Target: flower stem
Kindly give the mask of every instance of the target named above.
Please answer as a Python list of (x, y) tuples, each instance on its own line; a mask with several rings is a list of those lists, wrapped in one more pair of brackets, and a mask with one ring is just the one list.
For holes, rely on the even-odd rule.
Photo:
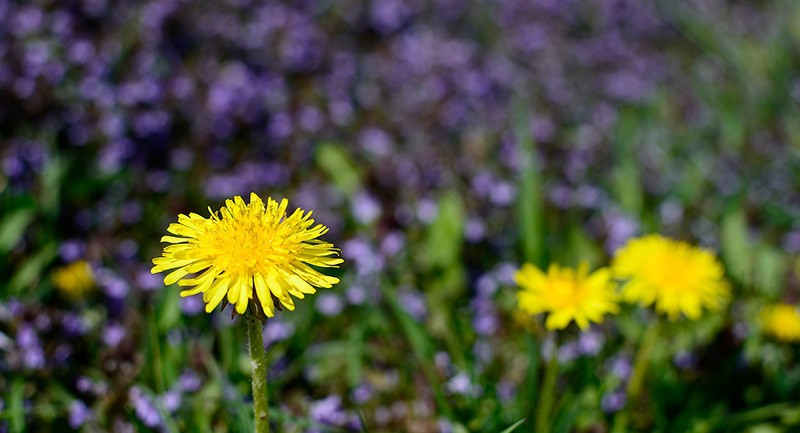
[(256, 319), (251, 317), (246, 320), (248, 324), (248, 331), (252, 373), (252, 382), (253, 392), (255, 433), (269, 433), (268, 400), (268, 395), (266, 369), (266, 351), (264, 347), (262, 331), (262, 323)]
[(659, 323), (657, 319), (650, 326), (643, 337), (636, 357), (630, 381), (628, 385), (628, 404), (638, 398), (646, 375), (646, 371), (651, 359), (653, 350), (658, 337), (658, 333)]
[(545, 433), (549, 431), (549, 423), (552, 410), (555, 387), (558, 371), (558, 363), (555, 349), (545, 365), (544, 377), (541, 386), (536, 413), (535, 430), (536, 433)]
[(640, 395), (646, 374), (647, 367), (651, 361), (653, 349), (659, 336), (659, 324), (658, 317), (646, 330), (641, 340), (634, 363), (632, 374), (628, 383), (626, 404), (621, 410), (616, 413), (613, 424), (612, 433), (622, 433), (627, 432), (628, 424), (633, 407)]

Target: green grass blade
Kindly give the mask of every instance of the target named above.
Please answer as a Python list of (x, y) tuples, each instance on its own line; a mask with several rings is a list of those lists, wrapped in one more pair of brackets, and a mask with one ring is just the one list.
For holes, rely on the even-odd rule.
[(526, 421), (526, 418), (523, 418), (518, 421), (507, 428), (501, 432), (499, 433), (510, 433), (517, 429), (520, 426)]

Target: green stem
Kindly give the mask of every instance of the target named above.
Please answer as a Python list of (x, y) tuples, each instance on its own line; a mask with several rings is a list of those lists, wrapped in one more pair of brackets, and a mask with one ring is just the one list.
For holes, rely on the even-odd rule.
[(633, 368), (633, 372), (628, 387), (628, 403), (630, 403), (639, 397), (644, 380), (646, 375), (646, 371), (651, 361), (653, 349), (658, 338), (658, 333), (659, 323), (657, 318), (654, 323), (650, 325), (643, 338), (638, 351)]
[(262, 323), (256, 319), (251, 317), (247, 319), (252, 373), (252, 384), (253, 392), (255, 433), (269, 433), (268, 400), (268, 394), (266, 368), (266, 351), (263, 344)]
[(613, 424), (612, 433), (623, 433), (627, 431), (629, 421), (633, 404), (635, 404), (640, 395), (645, 378), (647, 369), (652, 359), (652, 352), (659, 336), (659, 322), (657, 317), (655, 322), (650, 325), (642, 338), (634, 363), (633, 370), (627, 389), (627, 401), (626, 406), (615, 415)]
[(558, 364), (555, 348), (545, 367), (544, 377), (541, 385), (536, 414), (535, 433), (545, 433), (549, 431), (550, 417), (552, 411), (556, 380), (558, 373)]
[(530, 333), (526, 333), (526, 338), (527, 348), (529, 355), (529, 363), (527, 375), (526, 391), (519, 395), (525, 399), (527, 419), (531, 421), (536, 419), (537, 393), (539, 383), (540, 363), (541, 359), (540, 350), (540, 346), (537, 342), (537, 339)]

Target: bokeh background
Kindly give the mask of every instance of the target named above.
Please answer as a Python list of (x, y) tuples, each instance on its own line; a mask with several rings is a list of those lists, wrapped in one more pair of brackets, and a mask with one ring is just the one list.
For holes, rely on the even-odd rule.
[(272, 413), (277, 432), (498, 432), (533, 413), (541, 370), (541, 353), (556, 350), (561, 372), (553, 432), (605, 432), (613, 429), (615, 414), (626, 406), (625, 389), (637, 343), (654, 313), (628, 306), (618, 317), (581, 335), (575, 328), (547, 337), (537, 322), (516, 312), (514, 273), (523, 262), (604, 265), (629, 236), (657, 232), (716, 250), (736, 293), (729, 309), (696, 322), (676, 321), (655, 349), (646, 392), (633, 406), (629, 431), (688, 432), (734, 431), (781, 432), (800, 429), (798, 347), (765, 338), (759, 330), (758, 313), (765, 304), (798, 301), (795, 261), (800, 248), (800, 115), (800, 3), (790, 0), (368, 0), (149, 0), (0, 0), (0, 432), (252, 431), (245, 327), (227, 311), (207, 315), (198, 297), (182, 298), (149, 271), (166, 226), (180, 213), (216, 208), (233, 195), (286, 197), (332, 229), (324, 238), (342, 249), (341, 284), (298, 303), (298, 309), (266, 322)]

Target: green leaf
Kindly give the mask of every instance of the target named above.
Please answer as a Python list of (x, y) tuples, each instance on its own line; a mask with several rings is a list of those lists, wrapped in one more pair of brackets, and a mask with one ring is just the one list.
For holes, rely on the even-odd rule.
[(440, 199), (437, 217), (427, 230), (426, 237), (427, 265), (431, 267), (447, 268), (460, 262), (463, 240), (464, 214), (463, 205), (459, 196), (454, 193), (449, 193)]
[(510, 433), (517, 429), (520, 426), (526, 421), (526, 417), (518, 421), (507, 428), (501, 432), (499, 433)]
[(351, 197), (359, 188), (361, 175), (359, 171), (351, 161), (344, 148), (333, 143), (325, 143), (318, 146), (316, 152), (316, 162), (334, 183), (343, 191)]
[(32, 209), (20, 209), (11, 213), (0, 222), (0, 252), (7, 253), (13, 249), (24, 235), (25, 231), (34, 218), (35, 214)]
[(347, 355), (348, 359), (347, 366), (347, 377), (349, 386), (353, 387), (357, 386), (361, 379), (362, 359), (364, 348), (364, 327), (360, 323), (352, 326), (349, 337)]
[(30, 287), (42, 276), (44, 269), (56, 255), (57, 249), (54, 244), (49, 244), (43, 248), (37, 253), (23, 264), (17, 271), (12, 278), (8, 286), (8, 293), (12, 294), (16, 294), (25, 287)]
[(613, 187), (614, 194), (622, 209), (631, 215), (637, 217), (641, 215), (643, 204), (643, 193), (640, 180), (638, 167), (633, 157), (628, 153), (621, 154), (618, 163), (613, 172)]
[(66, 170), (66, 166), (63, 161), (58, 155), (54, 154), (50, 159), (44, 168), (41, 175), (41, 184), (42, 182), (40, 206), (43, 212), (49, 215), (55, 214), (59, 207), (59, 201), (62, 179)]
[(772, 299), (776, 299), (780, 297), (784, 288), (784, 277), (786, 273), (789, 262), (783, 253), (767, 245), (763, 245), (757, 251), (755, 259), (754, 273), (753, 277), (756, 290)]
[(179, 294), (175, 290), (167, 289), (159, 302), (157, 323), (159, 331), (166, 332), (173, 328), (179, 323), (181, 316)]
[(517, 201), (517, 224), (519, 228), (523, 259), (540, 267), (545, 267), (544, 195), (541, 165), (536, 158), (536, 145), (530, 132), (529, 124), (530, 116), (525, 107), (517, 106), (515, 110), (516, 114), (514, 130), (518, 146), (521, 179)]
[(11, 384), (9, 393), (7, 397), (8, 410), (10, 413), (10, 418), (9, 423), (12, 432), (19, 433), (25, 431), (24, 402), (24, 382), (22, 378), (17, 378)]
[(728, 273), (739, 282), (746, 285), (750, 283), (750, 277), (752, 274), (752, 252), (749, 244), (746, 219), (744, 213), (740, 208), (724, 216), (721, 225), (721, 233), (720, 237), (721, 249), (720, 253), (724, 263), (727, 267)]
[(563, 251), (563, 255), (561, 263), (576, 266), (583, 262), (588, 263), (592, 269), (601, 265), (604, 257), (602, 248), (600, 247), (588, 237), (583, 229), (578, 224), (569, 226)]
[(615, 164), (612, 174), (612, 188), (614, 196), (624, 211), (633, 216), (639, 218), (642, 214), (644, 195), (641, 184), (641, 179), (636, 158), (637, 140), (641, 122), (640, 115), (634, 111), (622, 112), (613, 146)]

